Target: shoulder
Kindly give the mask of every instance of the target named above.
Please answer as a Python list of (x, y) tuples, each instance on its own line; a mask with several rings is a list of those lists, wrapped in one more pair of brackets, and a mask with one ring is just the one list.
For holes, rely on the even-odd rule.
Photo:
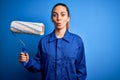
[(39, 40), (41, 41), (48, 41), (51, 36), (53, 33), (52, 32), (44, 36)]
[(74, 37), (72, 38), (79, 41), (83, 41), (81, 37), (82, 36), (80, 36), (77, 34), (69, 32), (70, 34), (70, 36)]
[(81, 37), (82, 36), (77, 35), (79, 34), (71, 33), (70, 31), (70, 36), (72, 36), (71, 39), (72, 42), (77, 45), (83, 47), (84, 45), (83, 41)]
[(50, 38), (52, 34), (53, 33), (50, 33), (46, 35), (41, 38), (41, 40), (45, 40)]
[(43, 36), (39, 41), (39, 46), (44, 44), (44, 43), (48, 42), (49, 38), (51, 37), (52, 33), (50, 33), (48, 34)]

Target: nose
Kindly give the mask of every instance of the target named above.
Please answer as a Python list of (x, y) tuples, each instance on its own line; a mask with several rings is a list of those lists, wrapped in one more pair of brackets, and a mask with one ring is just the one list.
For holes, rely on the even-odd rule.
[(61, 20), (61, 16), (59, 14), (57, 17), (58, 22), (59, 21)]

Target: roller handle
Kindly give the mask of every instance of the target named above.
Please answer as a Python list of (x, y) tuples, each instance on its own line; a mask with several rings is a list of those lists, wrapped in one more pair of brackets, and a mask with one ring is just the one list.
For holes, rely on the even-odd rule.
[[(25, 47), (22, 47), (22, 51), (25, 55), (27, 52), (27, 51)], [(22, 62), (22, 63), (25, 67), (26, 63), (26, 62)]]

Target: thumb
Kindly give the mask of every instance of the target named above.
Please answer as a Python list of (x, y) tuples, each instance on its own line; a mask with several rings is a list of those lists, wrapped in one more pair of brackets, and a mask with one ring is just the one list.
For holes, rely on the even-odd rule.
[(25, 56), (29, 56), (29, 54), (27, 53), (25, 53)]
[(26, 58), (26, 62), (30, 61), (29, 60), (29, 54), (27, 53), (25, 54)]

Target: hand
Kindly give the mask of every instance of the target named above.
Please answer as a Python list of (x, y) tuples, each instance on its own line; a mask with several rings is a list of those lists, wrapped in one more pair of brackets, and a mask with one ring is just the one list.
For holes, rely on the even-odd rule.
[(29, 61), (29, 57), (28, 53), (25, 53), (21, 52), (19, 57), (19, 61), (22, 62), (26, 62), (27, 63)]

